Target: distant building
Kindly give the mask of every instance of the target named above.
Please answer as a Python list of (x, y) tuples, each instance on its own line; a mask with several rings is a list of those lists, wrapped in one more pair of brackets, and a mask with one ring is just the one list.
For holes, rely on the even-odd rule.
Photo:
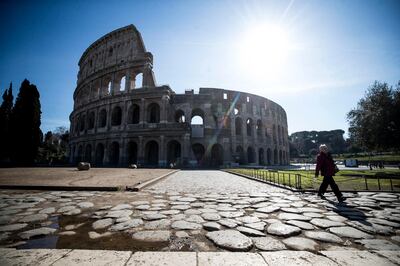
[(70, 148), (70, 162), (87, 161), (96, 166), (126, 166), (133, 163), (145, 166), (162, 167), (168, 166), (172, 163), (179, 166), (196, 167), (218, 167), (237, 164), (266, 165), (288, 164), (289, 159), (288, 128), (285, 110), (278, 104), (268, 99), (248, 93), (214, 88), (200, 88), (198, 95), (193, 90), (187, 91), (183, 94), (177, 94), (167, 85), (157, 86), (152, 68), (153, 64), (153, 55), (146, 51), (141, 35), (132, 24), (114, 31), (100, 38), (87, 48), (80, 59), (77, 86), (74, 93), (74, 109), (70, 116), (71, 127)]

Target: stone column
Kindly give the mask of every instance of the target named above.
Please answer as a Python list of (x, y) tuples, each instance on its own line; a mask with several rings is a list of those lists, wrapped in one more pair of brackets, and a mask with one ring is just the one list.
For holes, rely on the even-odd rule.
[(110, 102), (107, 106), (107, 120), (106, 122), (107, 130), (108, 132), (111, 128), (111, 125), (112, 111)]
[(128, 93), (129, 92), (131, 88), (130, 89), (131, 81), (131, 75), (130, 71), (127, 71), (125, 77), (125, 93)]
[(123, 130), (125, 130), (127, 126), (128, 112), (128, 100), (127, 102), (125, 99), (124, 104), (122, 111), (121, 124)]
[(104, 166), (108, 165), (109, 161), (109, 143), (107, 140), (104, 145), (104, 151), (103, 164)]
[(167, 105), (169, 100), (169, 96), (167, 95), (163, 95), (162, 98), (161, 110), (160, 119), (160, 123), (167, 123)]
[(145, 105), (145, 99), (143, 98), (141, 99), (140, 108), (140, 119), (139, 124), (144, 125), (146, 122)]
[(158, 165), (162, 167), (165, 167), (166, 165), (166, 150), (164, 146), (165, 146), (165, 136), (161, 134), (160, 139), (159, 154), (159, 158)]
[(190, 163), (190, 133), (185, 133), (183, 136), (183, 151), (182, 155), (183, 159), (182, 161), (188, 161), (186, 162)]
[(121, 139), (120, 141), (119, 150), (119, 160), (118, 165), (121, 166), (127, 166), (126, 159), (126, 154), (124, 152), (124, 148), (126, 144), (125, 141), (125, 139)]
[(143, 165), (145, 162), (145, 153), (144, 149), (145, 149), (143, 141), (143, 136), (139, 136), (138, 144), (137, 157), (137, 161), (139, 165)]

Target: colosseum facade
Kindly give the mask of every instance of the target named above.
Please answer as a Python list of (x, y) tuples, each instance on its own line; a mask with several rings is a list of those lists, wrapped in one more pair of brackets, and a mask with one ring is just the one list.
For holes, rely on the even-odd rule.
[(182, 94), (177, 94), (167, 85), (157, 85), (153, 71), (153, 55), (146, 50), (140, 33), (132, 24), (107, 34), (96, 41), (86, 49), (79, 62), (79, 70), (77, 84), (73, 97), (74, 107), (70, 117), (70, 162), (87, 161), (96, 166), (127, 166), (132, 163), (151, 167), (166, 167), (173, 163), (181, 167), (212, 167), (233, 166), (241, 164), (252, 165), (274, 165), (287, 164), (289, 160), (288, 129), (286, 112), (280, 105), (266, 98), (244, 92), (213, 88), (200, 88), (197, 94), (191, 89)]

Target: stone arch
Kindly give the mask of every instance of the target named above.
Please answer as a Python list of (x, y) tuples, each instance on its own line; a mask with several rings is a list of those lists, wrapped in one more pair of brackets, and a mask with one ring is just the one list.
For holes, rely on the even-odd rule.
[(157, 142), (153, 140), (146, 142), (145, 151), (145, 161), (146, 165), (155, 166), (159, 165), (158, 164), (159, 156), (159, 146)]
[(137, 161), (138, 147), (137, 143), (133, 141), (129, 141), (127, 145), (127, 156), (128, 164), (137, 164)]
[(250, 145), (247, 150), (247, 162), (250, 163), (255, 163), (255, 152), (254, 150)]
[(186, 122), (185, 119), (185, 115), (183, 111), (179, 109), (180, 110), (178, 110), (175, 112), (174, 121), (178, 123), (182, 123)]
[(279, 153), (279, 164), (283, 164), (282, 157), (282, 150), (280, 150)]
[(112, 111), (111, 120), (111, 125), (113, 126), (117, 126), (121, 125), (122, 119), (122, 111), (121, 107), (117, 106), (115, 106)]
[[(276, 126), (274, 123), (272, 133), (273, 143), (276, 144), (277, 142)], [(275, 155), (274, 158), (275, 160)]]
[(127, 123), (130, 124), (138, 124), (140, 121), (140, 108), (137, 104), (133, 104), (129, 107), (128, 114), (128, 119)]
[(143, 73), (137, 73), (134, 80), (134, 88), (139, 88), (143, 87)]
[(104, 150), (104, 145), (102, 143), (98, 143), (95, 152), (95, 162), (96, 166), (101, 166), (103, 165), (105, 149)]
[(274, 154), (273, 158), (274, 162), (274, 165), (277, 165), (278, 163), (278, 152), (276, 148), (274, 150)]
[(150, 123), (159, 123), (160, 121), (160, 108), (158, 104), (156, 103), (151, 103), (147, 108), (147, 122)]
[(223, 148), (221, 144), (216, 143), (216, 144), (213, 145), (211, 149), (211, 166), (215, 167), (219, 167), (223, 165), (224, 152)]
[(126, 86), (126, 77), (125, 75), (121, 77), (119, 81), (119, 91), (126, 91), (125, 84)]
[(91, 152), (92, 154), (92, 146), (89, 144), (87, 144), (85, 148), (85, 153), (84, 160), (87, 162), (91, 163), (92, 161)]
[(115, 166), (117, 166), (119, 162), (120, 156), (120, 151), (119, 153), (120, 147), (120, 146), (118, 142), (115, 141), (110, 144), (109, 157), (109, 161), (110, 165)]
[(104, 109), (102, 109), (99, 113), (98, 123), (98, 127), (101, 128), (105, 127), (107, 123), (107, 111)]
[(203, 145), (199, 143), (196, 143), (192, 145), (192, 148), (194, 156), (196, 159), (198, 166), (202, 166), (203, 164), (205, 152), (204, 146)]
[(172, 163), (174, 164), (178, 164), (178, 166), (181, 162), (181, 145), (178, 141), (174, 140), (172, 140), (168, 142), (167, 147), (167, 163), (168, 165)]
[(264, 150), (263, 148), (259, 148), (258, 155), (258, 164), (261, 165), (265, 165), (265, 159)]
[(80, 120), (79, 127), (79, 131), (84, 131), (85, 129), (86, 115), (83, 115), (81, 116), (79, 122)]
[(238, 135), (242, 135), (242, 119), (240, 117), (236, 117), (235, 120), (235, 134)]
[(88, 129), (90, 130), (94, 128), (95, 124), (95, 113), (96, 112), (92, 111), (90, 113), (89, 111), (88, 118)]
[(242, 147), (243, 146), (237, 146), (236, 149), (236, 156), (235, 161), (240, 164), (245, 164), (245, 158), (244, 151)]
[(271, 156), (271, 150), (269, 147), (267, 150), (267, 165), (271, 165), (272, 161), (271, 158), (272, 154)]
[[(199, 108), (196, 108), (192, 110), (191, 117), (191, 124), (194, 125), (204, 125), (204, 112), (203, 110)], [(202, 119), (197, 120), (198, 117)]]
[(258, 119), (256, 124), (256, 128), (257, 134), (258, 136), (262, 136), (262, 126), (263, 128), (262, 121), (259, 119)]
[(83, 160), (83, 146), (81, 145), (78, 146), (77, 157), (77, 161), (80, 162)]
[(246, 128), (247, 136), (252, 136), (252, 132), (253, 122), (251, 118), (248, 118), (246, 121)]

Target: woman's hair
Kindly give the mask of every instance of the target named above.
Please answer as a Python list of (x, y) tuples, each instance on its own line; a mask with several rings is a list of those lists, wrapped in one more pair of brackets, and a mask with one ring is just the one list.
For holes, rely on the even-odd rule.
[(322, 152), (327, 153), (328, 152), (328, 148), (326, 144), (321, 144), (319, 147), (319, 151)]

